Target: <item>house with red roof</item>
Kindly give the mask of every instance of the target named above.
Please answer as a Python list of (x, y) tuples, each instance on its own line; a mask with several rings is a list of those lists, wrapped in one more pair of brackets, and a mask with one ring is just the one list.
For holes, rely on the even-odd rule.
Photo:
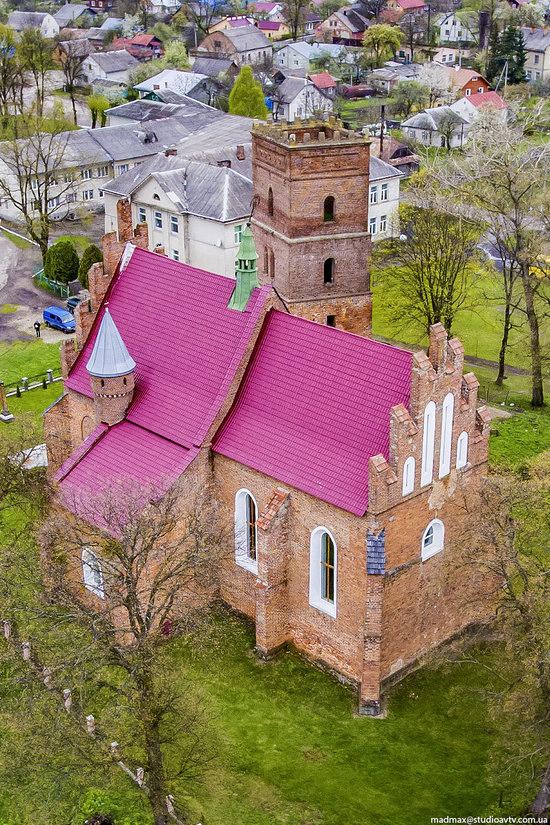
[(506, 102), (497, 92), (491, 90), (483, 93), (477, 93), (459, 98), (450, 108), (456, 112), (469, 123), (474, 122), (483, 111), (490, 110), (504, 123), (507, 121), (508, 108)]
[[(431, 328), (428, 352), (413, 352), (305, 318), (296, 304), (289, 313), (268, 272), (259, 273), (253, 232), (248, 225), (243, 232), (232, 279), (167, 258), (162, 247), (147, 251), (147, 224), (132, 226), (130, 203), (120, 200), (118, 232), (104, 236), (104, 260), (89, 271), (90, 300), (76, 308), (76, 346), (68, 340), (61, 349), (65, 391), (45, 414), (46, 441), (59, 504), (96, 527), (98, 541), (83, 556), (83, 578), (73, 583), (85, 592), (87, 568), (102, 569), (102, 543), (108, 541), (110, 526), (94, 518), (94, 502), (132, 488), (144, 509), (175, 489), (183, 519), (204, 489), (211, 491), (202, 511), (205, 522), (228, 526), (233, 550), (219, 565), (218, 591), (224, 602), (255, 622), (257, 652), (267, 657), (288, 643), (358, 687), (361, 712), (379, 715), (384, 686), (409, 670), (425, 653), (481, 618), (475, 597), (484, 582), (457, 567), (455, 544), (476, 508), (476, 489), (487, 465), (489, 419), (486, 408), (477, 405), (478, 382), (472, 373), (464, 374), (463, 346), (438, 323)], [(109, 599), (108, 578), (90, 588), (89, 599)], [(333, 221), (340, 204), (325, 204), (324, 221)], [(333, 255), (345, 241), (340, 232), (332, 243)], [(318, 204), (313, 196), (307, 203), (313, 221)], [(258, 215), (273, 201), (266, 190)], [(281, 184), (273, 180), (277, 199)]]
[(110, 50), (119, 50), (123, 49), (140, 61), (146, 61), (162, 57), (164, 51), (162, 43), (156, 36), (148, 34), (137, 34), (130, 38), (117, 38), (111, 43)]
[(387, 0), (385, 9), (395, 13), (399, 16), (406, 13), (421, 13), (427, 10), (428, 6), (423, 0)]
[(308, 75), (309, 79), (318, 90), (326, 94), (330, 97), (334, 97), (337, 89), (337, 82), (335, 78), (327, 72), (322, 72)]
[(452, 90), (456, 96), (461, 97), (487, 93), (490, 88), (489, 82), (478, 72), (458, 65), (453, 67), (444, 66), (449, 75)]

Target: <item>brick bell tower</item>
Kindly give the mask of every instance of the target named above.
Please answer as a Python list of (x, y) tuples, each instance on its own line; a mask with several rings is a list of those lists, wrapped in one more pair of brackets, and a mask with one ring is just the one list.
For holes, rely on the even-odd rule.
[(368, 229), (369, 169), (370, 141), (344, 128), (335, 117), (327, 120), (254, 125), (252, 135), (253, 178), (255, 205), (252, 222), (259, 258), (259, 276), (262, 283), (274, 286), (293, 314), (367, 336), (371, 327), (371, 300), (369, 270), (370, 236)]

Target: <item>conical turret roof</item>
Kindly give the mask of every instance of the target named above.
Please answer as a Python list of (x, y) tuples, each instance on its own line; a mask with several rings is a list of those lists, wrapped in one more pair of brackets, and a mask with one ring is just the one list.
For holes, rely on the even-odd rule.
[(106, 307), (94, 345), (91, 356), (86, 366), (88, 373), (93, 376), (104, 378), (123, 376), (135, 370), (136, 364), (130, 355), (112, 317)]

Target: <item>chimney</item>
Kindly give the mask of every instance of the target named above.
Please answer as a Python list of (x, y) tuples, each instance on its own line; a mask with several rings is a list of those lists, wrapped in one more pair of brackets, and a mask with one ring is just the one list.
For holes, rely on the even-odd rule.
[(245, 160), (245, 149), (244, 145), (237, 145), (236, 150), (236, 159), (240, 161)]
[(129, 198), (126, 198), (117, 200), (116, 210), (117, 214), (117, 222), (118, 240), (125, 243), (133, 238), (132, 219), (131, 204)]
[(106, 307), (91, 355), (86, 368), (91, 377), (96, 423), (105, 423), (111, 427), (123, 419), (132, 400), (135, 386), (135, 362), (130, 355), (112, 317)]
[(445, 369), (447, 353), (447, 341), (448, 337), (446, 329), (441, 322), (430, 326), (429, 337), (429, 343), (428, 356), (431, 363), (436, 372), (439, 373)]
[(177, 156), (177, 148), (166, 148), (164, 154), (166, 157)]
[(155, 246), (154, 251), (154, 253), (161, 255), (165, 255), (165, 246), (159, 243)]
[(253, 235), (249, 224), (247, 224), (243, 232), (240, 245), (237, 254), (235, 269), (236, 284), (227, 307), (241, 312), (246, 309), (251, 294), (254, 288), (259, 286), (257, 275), (257, 263), (258, 255), (255, 247)]

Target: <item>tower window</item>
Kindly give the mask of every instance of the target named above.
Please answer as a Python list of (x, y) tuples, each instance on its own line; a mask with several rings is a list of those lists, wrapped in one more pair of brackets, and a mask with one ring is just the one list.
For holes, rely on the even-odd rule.
[(267, 274), (269, 273), (269, 252), (267, 246), (264, 250), (264, 273)]
[(253, 572), (257, 572), (257, 504), (251, 493), (247, 489), (242, 489), (236, 493), (235, 504), (235, 557), (237, 564), (247, 568)]
[(334, 280), (334, 258), (327, 258), (324, 263), (324, 284), (332, 284)]
[(324, 204), (324, 222), (330, 222), (334, 221), (334, 214), (335, 200), (333, 196), (330, 196), (325, 199)]
[(275, 256), (273, 251), (270, 251), (269, 256), (269, 273), (271, 278), (275, 278)]
[(337, 587), (337, 547), (334, 538), (326, 528), (318, 527), (312, 532), (310, 540), (310, 564), (309, 601), (310, 605), (333, 617), (336, 617)]
[(332, 315), (328, 315), (326, 320), (326, 324), (331, 327), (336, 327), (336, 315), (330, 314)]
[(273, 191), (271, 187), (270, 186), (268, 193), (268, 213), (269, 215), (273, 215), (274, 213), (273, 196)]

